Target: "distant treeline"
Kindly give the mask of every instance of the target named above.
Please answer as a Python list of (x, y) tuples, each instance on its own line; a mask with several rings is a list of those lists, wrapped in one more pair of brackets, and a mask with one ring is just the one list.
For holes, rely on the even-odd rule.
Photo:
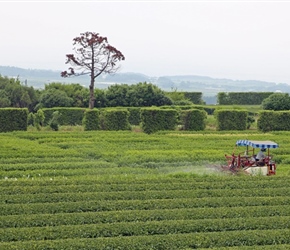
[[(64, 107), (76, 107), (87, 108), (89, 101), (89, 89), (79, 84), (48, 83), (43, 90), (35, 89), (22, 84), (17, 79), (0, 76), (0, 108), (8, 107), (23, 108), (27, 108), (31, 112), (35, 112), (41, 108)], [(187, 105), (194, 104), (203, 105), (207, 103), (203, 100), (202, 92), (183, 92), (175, 90), (165, 92), (155, 85), (151, 83), (143, 82), (135, 84), (117, 84), (109, 86), (107, 89), (95, 89), (95, 108), (112, 107), (145, 107), (171, 105)], [(229, 92), (231, 93), (219, 92), (217, 98), (217, 104), (224, 105), (260, 105), (264, 99), (274, 92)]]

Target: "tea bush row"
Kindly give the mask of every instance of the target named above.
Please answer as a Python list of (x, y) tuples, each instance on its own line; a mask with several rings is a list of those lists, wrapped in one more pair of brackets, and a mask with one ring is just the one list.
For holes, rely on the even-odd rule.
[(164, 199), (200, 198), (213, 197), (267, 197), (290, 196), (290, 186), (285, 188), (265, 188), (262, 190), (259, 188), (252, 189), (248, 191), (244, 189), (233, 189), (229, 190), (219, 189), (208, 190), (204, 189), (186, 190), (162, 190), (132, 191), (91, 192), (67, 192), (54, 193), (49, 194), (45, 193), (37, 194), (24, 194), (20, 196), (19, 194), (9, 195), (1, 195), (1, 199), (7, 203), (11, 204), (12, 203), (40, 203), (63, 202), (90, 201), (103, 201), (137, 200)]
[(99, 200), (87, 201), (65, 202), (50, 203), (12, 204), (0, 204), (0, 216), (5, 215), (36, 214), (51, 213), (49, 214), (60, 213), (87, 212), (108, 211), (135, 210), (171, 209), (182, 208), (221, 207), (254, 206), (261, 206), (288, 205), (290, 201), (290, 196), (280, 196), (275, 198), (271, 197), (216, 197), (194, 198), (157, 199), (141, 200)]
[(227, 233), (223, 232), (195, 233), (181, 234), (156, 235), (121, 237), (82, 238), (64, 239), (57, 240), (21, 241), (6, 243), (0, 243), (0, 247), (6, 250), (19, 249), (25, 250), (56, 249), (71, 250), (98, 249), (111, 250), (116, 249), (133, 250), (137, 249), (141, 250), (156, 249), (180, 249), (189, 248), (193, 249), (200, 248), (246, 246), (272, 245), (274, 249), (277, 244), (285, 245), (290, 244), (290, 229), (278, 229), (276, 230), (245, 230), (232, 231)]
[(146, 210), (133, 210), (115, 211), (93, 212), (85, 212), (87, 213), (80, 212), (66, 213), (44, 214), (13, 215), (0, 216), (0, 228), (37, 227), (42, 227), (66, 225), (78, 225), (89, 224), (106, 223), (129, 222), (140, 222), (172, 220), (190, 220), (213, 219), (240, 218), (271, 217), (279, 216), (280, 217), (290, 216), (290, 205), (284, 205), (266, 206), (251, 206), (229, 207), (217, 207), (213, 208), (209, 207), (195, 208), (160, 209)]
[(72, 225), (48, 227), (13, 228), (0, 229), (0, 242), (38, 240), (51, 240), (75, 238), (88, 238), (111, 237), (130, 236), (153, 235), (184, 234), (202, 232), (220, 232), (246, 230), (267, 230), (288, 229), (290, 225), (290, 217), (267, 217), (245, 218), (212, 219), (192, 220), (171, 220), (159, 221), (137, 222), (123, 222), (104, 224)]
[(8, 180), (0, 182), (0, 186), (3, 194), (9, 195), (14, 194), (33, 194), (44, 193), (49, 194), (56, 193), (79, 192), (95, 192), (140, 191), (144, 191), (148, 190), (152, 191), (165, 190), (200, 190), (204, 189), (206, 190), (219, 189), (224, 190), (225, 193), (232, 190), (240, 190), (246, 188), (247, 190), (254, 189), (252, 190), (259, 189), (261, 193), (266, 189), (285, 188), (285, 181), (289, 181), (287, 176), (276, 176), (272, 178), (263, 178), (255, 177), (251, 179), (247, 178), (247, 180), (241, 177), (234, 179), (227, 177), (221, 177), (209, 176), (200, 178), (200, 176), (188, 178), (181, 181), (177, 179), (168, 178), (145, 178), (132, 181), (130, 178), (114, 180), (102, 179), (98, 179), (98, 177), (84, 178), (80, 177), (76, 179), (66, 179), (52, 180), (36, 179), (32, 182), (27, 179), (21, 179), (16, 181)]

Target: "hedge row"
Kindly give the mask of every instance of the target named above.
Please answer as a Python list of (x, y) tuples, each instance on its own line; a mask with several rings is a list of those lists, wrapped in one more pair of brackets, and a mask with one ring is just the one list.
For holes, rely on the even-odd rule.
[[(200, 182), (191, 177), (188, 181), (176, 182), (168, 179), (162, 180), (155, 180), (155, 181), (147, 179), (133, 183), (129, 180), (121, 182), (111, 181), (109, 182), (98, 180), (97, 184), (95, 178), (90, 179), (66, 180), (65, 181), (59, 180), (48, 181), (42, 180), (42, 181), (35, 179), (32, 184), (26, 180), (17, 180), (17, 182), (7, 181), (0, 182), (1, 191), (7, 195), (34, 194), (39, 194), (44, 193), (48, 194), (59, 193), (76, 192), (80, 193), (87, 192), (122, 192), (126, 191), (128, 192), (147, 191), (156, 191), (189, 190), (201, 192), (205, 190), (217, 189), (225, 193), (229, 190), (234, 193), (235, 190), (246, 189), (256, 190), (255, 193), (260, 189), (260, 194), (263, 194), (264, 189), (266, 194), (270, 194), (269, 186), (276, 193), (275, 189), (280, 190), (286, 188), (284, 183), (288, 181), (288, 178), (276, 178), (271, 182), (267, 180), (256, 180), (240, 181), (224, 179), (210, 179), (207, 181)], [(98, 167), (98, 164), (97, 164), (92, 167)], [(76, 166), (81, 163), (76, 162)], [(103, 165), (99, 167), (107, 167)]]
[(183, 125), (183, 129), (186, 130), (192, 131), (195, 130), (195, 131), (204, 130), (206, 126), (206, 123), (205, 123), (207, 116), (206, 117), (206, 112), (202, 110), (195, 109), (193, 110), (183, 110), (181, 113), (181, 120)]
[(85, 113), (87, 109), (81, 108), (73, 108), (57, 107), (55, 108), (43, 108), (42, 110), (44, 114), (44, 125), (48, 125), (52, 117), (53, 112), (57, 111), (61, 114), (58, 121), (59, 123), (59, 125), (82, 125), (82, 121)]
[(257, 125), (258, 129), (264, 132), (275, 131), (289, 131), (290, 129), (290, 111), (261, 111), (259, 117), (257, 121)]
[(104, 200), (84, 201), (68, 202), (46, 203), (16, 204), (0, 204), (0, 215), (18, 215), (25, 214), (62, 213), (107, 211), (134, 210), (143, 210), (166, 209), (189, 208), (195, 208), (210, 207), (215, 208), (224, 206), (228, 207), (251, 206), (262, 206), (289, 205), (290, 200), (290, 196), (281, 196), (273, 198), (274, 197), (259, 197), (216, 197), (194, 198), (185, 198), (163, 199), (135, 200)]
[(210, 208), (212, 207), (195, 208), (162, 209), (148, 210), (134, 210), (95, 212), (74, 212), (69, 214), (65, 213), (47, 214), (30, 214), (25, 216), (21, 215), (12, 215), (0, 216), (0, 228), (38, 227), (69, 225), (89, 224), (106, 223), (129, 222), (163, 221), (166, 220), (190, 220), (230, 218), (242, 218), (269, 217), (273, 217), (278, 216), (286, 218), (285, 216), (290, 216), (290, 205), (280, 206), (281, 205), (272, 206), (268, 206), (265, 210), (265, 206), (260, 206), (222, 207)]
[(157, 221), (135, 222), (128, 222), (106, 223), (79, 225), (65, 225), (50, 227), (9, 228), (1, 229), (0, 227), (0, 242), (37, 240), (51, 240), (75, 238), (88, 238), (111, 237), (129, 236), (154, 235), (183, 234), (191, 233), (222, 232), (244, 230), (269, 230), (288, 229), (290, 225), (290, 217), (277, 217), (234, 218), (187, 220), (173, 220)]
[[(102, 109), (101, 113), (96, 110), (89, 110), (78, 108), (59, 108), (43, 109), (44, 117), (44, 125), (48, 124), (52, 117), (53, 112), (57, 111), (60, 113), (59, 122), (60, 125), (79, 125), (83, 124), (85, 130), (96, 130), (100, 129), (107, 130), (126, 130), (130, 129), (130, 125), (139, 125), (141, 121), (144, 132), (149, 134), (161, 130), (174, 130), (179, 122), (185, 130), (204, 130), (206, 115), (202, 106), (187, 106), (174, 108), (170, 107), (154, 108)], [(215, 114), (217, 121), (217, 130), (247, 130), (248, 111), (243, 110), (238, 110), (216, 109)], [(290, 130), (290, 111), (261, 111), (258, 121), (258, 129), (264, 132), (271, 131), (286, 131)], [(28, 118), (28, 109), (5, 108), (0, 110), (0, 132), (7, 132), (17, 130), (27, 130)], [(213, 111), (206, 110), (208, 113)]]
[(141, 111), (141, 116), (142, 128), (145, 133), (150, 134), (156, 132), (160, 130), (175, 130), (175, 129), (177, 125), (177, 111), (174, 109), (170, 109), (150, 108), (142, 108)]
[(217, 130), (246, 130), (247, 128), (247, 122), (248, 112), (245, 110), (232, 110), (220, 109), (222, 110), (217, 110), (216, 109), (215, 114), (217, 121)]
[(184, 249), (188, 248), (192, 249), (201, 248), (222, 247), (243, 246), (272, 245), (274, 250), (277, 244), (290, 244), (290, 229), (277, 229), (275, 230), (244, 230), (232, 231), (227, 233), (223, 232), (188, 233), (180, 234), (154, 235), (123, 237), (125, 236), (115, 237), (108, 237), (90, 238), (90, 235), (87, 237), (71, 239), (51, 240), (23, 241), (19, 241), (8, 243), (0, 243), (0, 247), (6, 250), (17, 249), (28, 250), (53, 249), (71, 250), (94, 249), (116, 249), (133, 250), (137, 249), (141, 250), (156, 249)]
[(109, 200), (107, 201), (118, 200), (139, 200), (162, 199), (200, 198), (217, 197), (269, 197), (276, 196), (274, 197), (290, 195), (290, 188), (268, 188), (261, 191), (258, 187), (254, 189), (251, 189), (251, 192), (246, 192), (242, 189), (227, 190), (221, 189), (208, 190), (204, 189), (198, 190), (164, 190), (128, 191), (94, 192), (86, 192), (78, 193), (69, 191), (61, 193), (51, 193), (47, 197), (47, 193), (33, 194), (24, 194), (20, 196), (18, 194), (12, 195), (1, 195), (3, 201), (7, 204), (36, 203), (65, 202), (74, 202), (84, 200), (84, 201), (88, 200), (92, 201), (95, 200), (102, 201)]
[(229, 93), (223, 92), (219, 92), (217, 98), (217, 100), (218, 104), (223, 105), (260, 105), (264, 99), (265, 99), (275, 92), (227, 92)]
[(0, 111), (0, 132), (4, 132), (17, 131), (17, 130), (21, 131), (25, 131), (27, 130), (28, 118), (28, 109), (26, 108), (1, 108)]

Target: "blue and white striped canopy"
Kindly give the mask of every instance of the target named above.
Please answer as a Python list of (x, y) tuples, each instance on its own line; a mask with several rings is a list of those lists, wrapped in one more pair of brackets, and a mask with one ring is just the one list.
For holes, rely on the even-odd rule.
[(237, 146), (250, 146), (254, 148), (278, 148), (278, 144), (272, 141), (261, 141), (245, 140), (238, 140), (236, 143)]

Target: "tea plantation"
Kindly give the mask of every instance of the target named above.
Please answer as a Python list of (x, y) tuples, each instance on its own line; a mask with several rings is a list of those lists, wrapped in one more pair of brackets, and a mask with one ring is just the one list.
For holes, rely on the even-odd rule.
[[(253, 132), (222, 132), (210, 131), (198, 132), (168, 131), (149, 135), (142, 133), (128, 131), (54, 132), (4, 132), (0, 136), (0, 250), (25, 249), (29, 250), (44, 249), (173, 249), (290, 249), (290, 133), (286, 132), (263, 133)], [(240, 139), (271, 140), (279, 143), (279, 148), (271, 150), (278, 167), (276, 176), (264, 176), (234, 175), (217, 171), (215, 167), (226, 163), (224, 155), (233, 153), (235, 142)], [(244, 148), (236, 149), (242, 152)]]

